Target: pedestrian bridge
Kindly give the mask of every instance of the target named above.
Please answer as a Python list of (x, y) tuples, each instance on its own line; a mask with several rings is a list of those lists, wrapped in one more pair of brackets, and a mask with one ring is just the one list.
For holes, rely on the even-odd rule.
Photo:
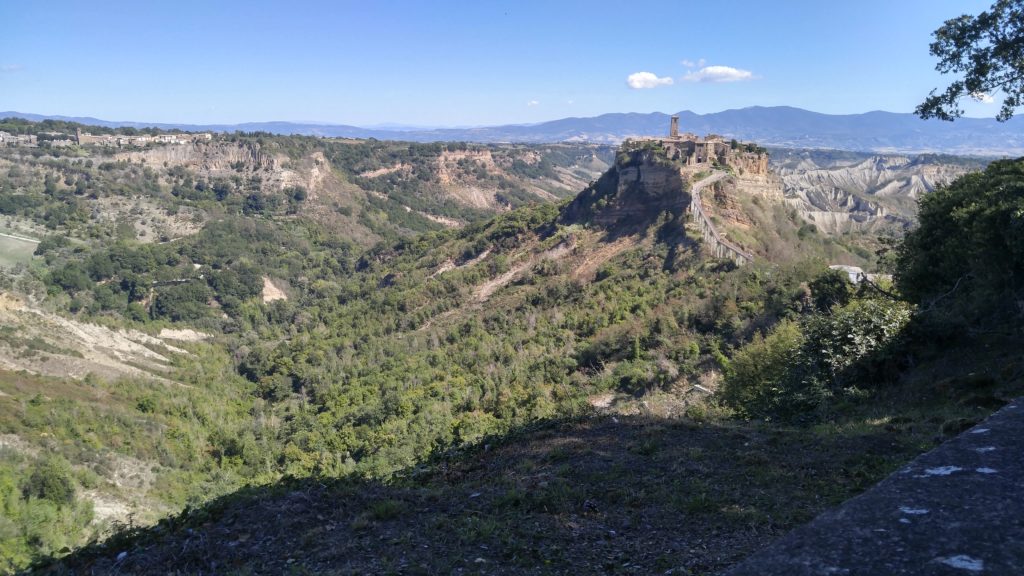
[(726, 172), (719, 171), (694, 183), (691, 188), (691, 202), (688, 210), (693, 220), (700, 228), (704, 241), (709, 244), (715, 256), (719, 258), (727, 258), (733, 260), (738, 266), (754, 261), (754, 256), (726, 238), (718, 231), (704, 210), (701, 198), (701, 190), (709, 185), (719, 181), (728, 176)]

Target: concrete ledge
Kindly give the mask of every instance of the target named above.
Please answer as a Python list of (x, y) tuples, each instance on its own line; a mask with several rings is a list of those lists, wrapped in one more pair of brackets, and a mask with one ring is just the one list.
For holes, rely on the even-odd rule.
[(1019, 398), (970, 430), (923, 455), (861, 495), (825, 513), (729, 570), (726, 576), (857, 575), (1024, 575), (1024, 402)]

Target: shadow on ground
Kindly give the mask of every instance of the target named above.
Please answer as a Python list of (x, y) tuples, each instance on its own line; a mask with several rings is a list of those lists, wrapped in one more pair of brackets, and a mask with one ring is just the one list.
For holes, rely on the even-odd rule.
[(447, 455), (388, 484), (361, 480), (286, 480), (272, 486), (248, 488), (162, 522), (83, 549), (62, 560), (36, 569), (43, 574), (514, 574), (709, 574), (725, 569), (825, 509), (865, 489), (930, 445), (913, 429), (882, 425), (823, 430), (773, 427), (746, 423), (603, 416), (575, 422), (549, 422), (468, 452)]

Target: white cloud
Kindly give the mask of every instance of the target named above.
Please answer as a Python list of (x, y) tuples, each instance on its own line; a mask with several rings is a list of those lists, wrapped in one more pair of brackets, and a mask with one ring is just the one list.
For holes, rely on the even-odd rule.
[(22, 70), (23, 66), (19, 64), (5, 64), (0, 66), (0, 72), (17, 72)]
[(995, 102), (995, 99), (989, 94), (985, 92), (974, 92), (969, 95), (976, 101), (985, 104), (991, 104)]
[(569, 99), (565, 102), (570, 105), (574, 104), (575, 101), (573, 99)]
[(727, 66), (714, 65), (703, 67), (696, 71), (687, 73), (683, 78), (684, 81), (695, 82), (709, 82), (718, 83), (742, 81), (753, 79), (753, 73), (749, 71)]
[(705, 59), (701, 58), (695, 62), (687, 59), (682, 60), (681, 63), (684, 67), (689, 68), (699, 68), (704, 67), (705, 63), (706, 63)]
[(531, 100), (527, 102), (527, 106), (532, 107), (537, 106), (541, 103), (537, 100)]
[(672, 85), (674, 82), (671, 77), (659, 77), (655, 74), (650, 72), (636, 72), (628, 76), (626, 81), (628, 86), (633, 89), (649, 89), (664, 85)]

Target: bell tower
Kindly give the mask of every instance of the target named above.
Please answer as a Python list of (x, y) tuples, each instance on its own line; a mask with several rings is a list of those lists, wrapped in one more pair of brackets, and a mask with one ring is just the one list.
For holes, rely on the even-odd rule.
[(669, 138), (679, 138), (679, 117), (680, 116), (676, 115), (671, 116), (670, 131)]

